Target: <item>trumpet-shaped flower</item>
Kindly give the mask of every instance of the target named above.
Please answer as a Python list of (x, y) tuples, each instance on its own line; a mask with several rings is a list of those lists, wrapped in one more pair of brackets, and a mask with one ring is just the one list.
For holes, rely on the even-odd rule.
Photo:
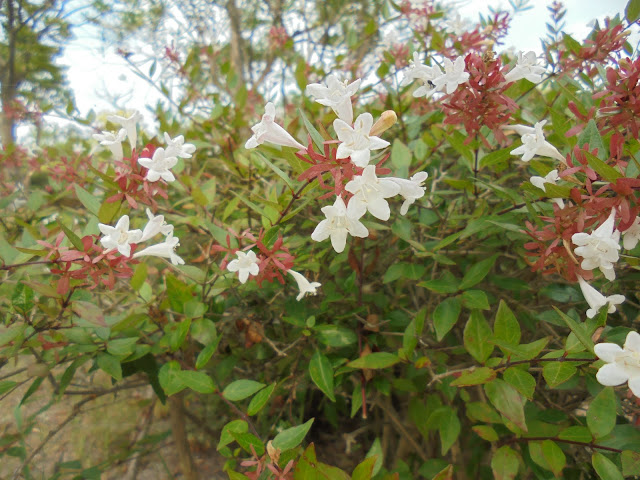
[(136, 258), (144, 256), (155, 256), (169, 259), (173, 265), (183, 265), (185, 264), (184, 260), (175, 253), (175, 249), (179, 244), (179, 238), (173, 236), (173, 232), (170, 232), (163, 242), (150, 246), (138, 252), (134, 253), (133, 258)]
[(588, 318), (592, 318), (597, 314), (600, 309), (606, 305), (608, 306), (607, 313), (615, 313), (616, 309), (616, 305), (622, 304), (625, 300), (624, 295), (617, 294), (611, 295), (606, 297), (603, 295), (593, 287), (580, 276), (578, 276), (578, 281), (584, 297), (590, 307), (586, 312)]
[(145, 179), (150, 182), (156, 182), (161, 178), (167, 182), (171, 182), (175, 181), (175, 177), (170, 170), (172, 168), (177, 164), (178, 159), (174, 156), (167, 156), (164, 148), (160, 147), (155, 150), (152, 159), (142, 157), (137, 160), (144, 167), (148, 169)]
[(128, 138), (132, 150), (136, 147), (137, 139), (137, 123), (142, 120), (142, 116), (136, 109), (131, 116), (127, 117), (115, 115), (111, 115), (107, 116), (107, 120), (114, 123), (118, 124), (125, 129), (127, 138)]
[(299, 289), (299, 293), (296, 298), (297, 301), (301, 300), (307, 293), (313, 295), (317, 295), (317, 288), (321, 286), (321, 283), (317, 282), (310, 282), (300, 273), (290, 269), (288, 273), (292, 275), (296, 281)]
[(159, 233), (161, 233), (166, 236), (172, 234), (174, 229), (173, 225), (167, 224), (164, 219), (163, 215), (154, 216), (152, 212), (147, 207), (146, 212), (149, 220), (144, 228), (142, 232), (142, 236), (139, 242), (143, 242), (152, 238)]
[(107, 252), (117, 249), (123, 256), (129, 257), (131, 253), (131, 244), (139, 243), (143, 235), (140, 229), (133, 230), (129, 230), (129, 215), (123, 215), (118, 221), (114, 227), (100, 223), (98, 225), (99, 229), (104, 236), (100, 240), (103, 247), (107, 249)]
[(507, 82), (514, 82), (523, 78), (528, 80), (533, 83), (539, 83), (542, 79), (541, 75), (545, 72), (545, 68), (537, 65), (537, 58), (534, 51), (530, 51), (524, 54), (520, 51), (518, 54), (517, 62), (514, 68), (504, 76), (504, 77)]
[(416, 89), (413, 93), (413, 97), (432, 96), (437, 90), (433, 81), (434, 79), (443, 75), (442, 70), (436, 65), (430, 67), (420, 63), (418, 52), (414, 52), (412, 61), (410, 61), (410, 67), (408, 71), (406, 71), (403, 79), (400, 84), (402, 86), (406, 86), (415, 80), (419, 80), (423, 82), (423, 85)]
[(249, 138), (245, 144), (245, 148), (249, 149), (257, 147), (266, 141), (277, 145), (293, 147), (299, 149), (305, 149), (305, 147), (294, 139), (285, 129), (275, 122), (275, 108), (274, 103), (270, 102), (265, 105), (265, 113), (262, 117), (261, 122), (252, 127), (253, 136)]
[(606, 363), (598, 371), (596, 375), (597, 380), (603, 385), (608, 386), (617, 386), (628, 382), (628, 387), (636, 397), (640, 397), (640, 336), (637, 332), (631, 331), (627, 335), (623, 348), (616, 344), (610, 343), (602, 343), (596, 344), (594, 349), (597, 356)]
[(335, 201), (333, 206), (326, 206), (321, 209), (326, 218), (318, 224), (311, 235), (312, 240), (320, 242), (330, 237), (332, 246), (337, 253), (343, 252), (346, 245), (346, 239), (348, 234), (355, 237), (366, 238), (369, 234), (368, 229), (358, 220), (362, 215), (358, 216), (350, 215), (342, 197), (338, 196)]
[[(559, 179), (558, 170), (552, 170), (544, 177), (536, 176), (532, 176), (529, 181), (535, 186), (540, 189), (546, 192), (545, 185), (547, 183), (551, 184), (556, 185)], [(555, 198), (551, 200), (561, 208), (564, 208), (564, 202), (562, 198)]]
[(236, 252), (237, 258), (233, 260), (227, 265), (227, 269), (232, 272), (238, 272), (239, 280), (242, 284), (246, 283), (249, 275), (256, 276), (259, 274), (259, 269), (258, 260), (255, 253), (251, 249), (247, 252), (240, 251)]
[(436, 89), (440, 91), (445, 90), (447, 94), (453, 93), (459, 85), (469, 81), (470, 74), (464, 70), (465, 64), (463, 56), (458, 56), (453, 63), (449, 58), (444, 58), (444, 63), (445, 73), (437, 76), (433, 79), (433, 83)]
[(126, 138), (127, 134), (125, 129), (123, 128), (116, 133), (112, 132), (104, 131), (100, 134), (93, 134), (92, 137), (100, 142), (100, 144), (107, 147), (115, 157), (116, 161), (121, 161), (123, 157), (122, 141)]
[(633, 224), (626, 230), (622, 232), (623, 240), (623, 245), (626, 250), (631, 250), (636, 247), (637, 244), (640, 239), (640, 217), (636, 217)]
[(466, 23), (461, 17), (459, 13), (456, 13), (456, 15), (443, 22), (443, 26), (448, 30), (457, 36), (461, 35), (465, 32), (466, 28)]
[(575, 249), (575, 254), (584, 257), (580, 267), (588, 271), (598, 267), (608, 280), (615, 280), (615, 275), (613, 264), (618, 261), (620, 247), (619, 243), (620, 239), (620, 232), (615, 229), (615, 208), (606, 221), (590, 234), (582, 232), (572, 235), (572, 242), (579, 247)]
[(172, 139), (169, 134), (165, 132), (164, 137), (167, 146), (165, 150), (165, 156), (170, 157), (191, 158), (196, 149), (194, 145), (189, 143), (185, 144), (184, 141), (184, 136), (180, 135)]
[(555, 147), (546, 140), (543, 131), (543, 127), (546, 123), (546, 120), (535, 123), (534, 127), (529, 127), (522, 125), (518, 125), (503, 127), (514, 130), (521, 135), (523, 145), (509, 152), (513, 155), (522, 155), (522, 160), (526, 162), (530, 161), (535, 155), (544, 156), (556, 159), (566, 164), (566, 160)]
[(405, 200), (401, 207), (400, 212), (401, 216), (407, 213), (409, 207), (418, 199), (424, 196), (426, 188), (422, 185), (428, 177), (428, 172), (418, 172), (409, 179), (390, 177), (386, 178), (400, 186), (400, 191), (399, 193)]
[(336, 154), (336, 158), (341, 159), (351, 157), (351, 162), (359, 167), (366, 167), (369, 163), (371, 154), (371, 150), (378, 150), (384, 148), (390, 143), (375, 136), (369, 135), (373, 125), (373, 116), (369, 113), (363, 113), (357, 118), (353, 127), (340, 119), (334, 120), (333, 125), (340, 141), (342, 142), (338, 147)]
[(353, 123), (353, 111), (351, 98), (357, 91), (361, 82), (360, 78), (349, 84), (347, 80), (341, 82), (336, 75), (332, 74), (327, 77), (325, 85), (317, 83), (307, 85), (305, 94), (314, 96), (317, 103), (331, 107), (338, 117), (340, 119), (348, 124)]
[(344, 188), (355, 196), (350, 199), (347, 211), (349, 216), (359, 218), (368, 210), (372, 215), (381, 220), (385, 221), (389, 219), (390, 215), (390, 209), (388, 203), (385, 199), (400, 194), (401, 188), (399, 184), (388, 178), (377, 179), (374, 165), (369, 165), (363, 170), (362, 175), (354, 177)]

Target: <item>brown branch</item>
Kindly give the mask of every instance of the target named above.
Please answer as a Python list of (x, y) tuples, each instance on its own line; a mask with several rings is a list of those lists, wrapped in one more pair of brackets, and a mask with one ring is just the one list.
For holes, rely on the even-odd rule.
[(623, 450), (596, 444), (592, 442), (584, 442), (569, 440), (562, 439), (557, 437), (521, 437), (517, 438), (514, 438), (499, 442), (498, 445), (500, 446), (525, 441), (538, 441), (551, 440), (556, 442), (580, 446), (584, 446), (590, 448), (603, 450), (612, 452), (621, 453)]

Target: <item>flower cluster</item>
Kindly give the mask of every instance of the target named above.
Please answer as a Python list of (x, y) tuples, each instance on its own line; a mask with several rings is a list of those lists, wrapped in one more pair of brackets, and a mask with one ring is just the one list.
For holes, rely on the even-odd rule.
[(640, 397), (640, 334), (631, 330), (627, 335), (623, 348), (613, 343), (600, 343), (595, 346), (595, 353), (606, 364), (599, 368), (596, 377), (601, 384), (607, 386), (617, 386), (628, 382), (628, 387), (636, 397)]

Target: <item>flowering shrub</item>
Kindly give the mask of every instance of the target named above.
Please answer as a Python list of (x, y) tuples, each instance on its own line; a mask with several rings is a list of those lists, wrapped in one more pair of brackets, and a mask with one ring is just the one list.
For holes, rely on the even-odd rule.
[[(0, 172), (4, 232), (0, 238), (0, 303), (7, 313), (0, 328), (0, 399), (5, 401), (22, 386), (8, 360), (27, 355), (39, 366), (21, 405), (48, 380), (56, 401), (83, 394), (73, 412), (98, 397), (145, 384), (171, 409), (173, 435), (184, 477), (197, 478), (184, 425), (188, 418), (213, 435), (229, 479), (590, 478), (614, 479), (640, 474), (640, 337), (637, 332), (637, 251), (640, 232), (637, 53), (627, 43), (640, 9), (632, 0), (625, 13), (595, 28), (583, 46), (553, 27), (544, 52), (509, 53), (498, 48), (514, 12), (499, 12), (471, 27), (429, 2), (384, 2), (396, 10), (371, 21), (395, 21), (403, 59), (375, 58), (375, 73), (365, 72), (366, 56), (337, 55), (330, 64), (302, 58), (291, 40), (298, 35), (277, 24), (265, 31), (266, 63), (281, 49), (282, 63), (295, 75), (281, 90), (297, 85), (296, 93), (274, 98), (234, 69), (241, 37), (233, 37), (230, 61), (209, 48), (194, 49), (184, 61), (179, 51), (167, 47), (166, 69), (179, 70), (185, 89), (180, 111), (189, 115), (158, 111), (161, 137), (142, 131), (140, 112), (106, 116), (93, 135), (92, 155), (33, 157), (21, 149), (1, 154), (11, 172)], [(0, 437), (0, 454), (18, 458), (13, 477), (30, 478), (29, 464), (50, 438), (32, 452), (19, 442), (36, 424), (35, 418)], [(203, 111), (202, 70), (227, 71), (224, 83), (216, 76), (215, 108)], [(114, 388), (69, 390), (73, 380), (100, 370), (111, 379)], [(17, 187), (11, 174), (28, 170), (32, 181)], [(550, 9), (556, 26), (563, 14), (557, 1)], [(139, 438), (124, 456), (147, 448)]]

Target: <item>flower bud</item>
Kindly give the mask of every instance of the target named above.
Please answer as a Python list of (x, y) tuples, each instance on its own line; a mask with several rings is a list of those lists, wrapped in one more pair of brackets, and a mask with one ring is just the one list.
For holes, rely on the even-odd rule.
[(379, 119), (372, 127), (369, 133), (370, 136), (377, 136), (391, 127), (397, 122), (397, 117), (396, 113), (392, 110), (387, 110), (382, 113)]

